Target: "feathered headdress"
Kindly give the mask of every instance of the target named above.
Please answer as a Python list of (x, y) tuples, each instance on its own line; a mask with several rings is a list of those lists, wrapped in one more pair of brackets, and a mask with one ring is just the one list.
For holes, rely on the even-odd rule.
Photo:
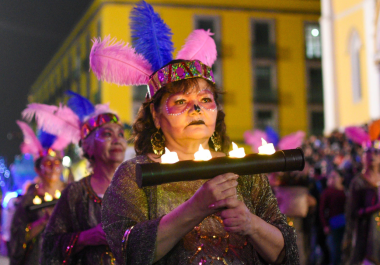
[(72, 91), (66, 91), (70, 98), (67, 103), (67, 106), (61, 105), (59, 107), (36, 103), (29, 104), (27, 108), (22, 113), (23, 118), (29, 121), (35, 116), (38, 128), (55, 135), (64, 135), (66, 139), (76, 144), (82, 139), (84, 139), (93, 131), (97, 128), (106, 123), (111, 122), (119, 123), (119, 118), (114, 112), (110, 110), (108, 104), (100, 104), (94, 105), (86, 98)]
[(182, 49), (179, 52), (176, 59), (181, 61), (172, 61), (173, 44), (171, 40), (172, 33), (170, 29), (153, 9), (151, 5), (147, 4), (145, 1), (141, 1), (133, 10), (130, 15), (133, 44), (134, 48), (129, 45), (119, 41), (107, 37), (102, 41), (99, 39), (94, 40), (92, 49), (90, 55), (90, 66), (98, 79), (120, 85), (148, 85), (148, 92), (151, 98), (162, 87), (172, 82), (190, 78), (200, 77), (215, 83), (211, 66), (215, 61), (217, 56), (217, 52), (215, 43), (210, 32), (200, 29), (195, 30), (191, 33)]
[(358, 126), (350, 126), (345, 128), (345, 133), (347, 138), (358, 144), (363, 146), (364, 147), (370, 147), (371, 145), (371, 140), (370, 136), (367, 131), (363, 128)]
[(27, 123), (20, 121), (16, 121), (22, 132), (24, 136), (24, 140), (20, 147), (22, 154), (32, 154), (35, 160), (39, 157), (48, 155), (52, 156), (56, 156), (56, 152), (62, 152), (67, 146), (71, 141), (65, 137), (65, 135), (56, 136), (48, 133), (42, 130), (39, 130), (37, 137), (34, 132)]
[(252, 151), (258, 152), (258, 147), (262, 146), (262, 138), (277, 147), (278, 150), (284, 150), (296, 148), (301, 146), (303, 142), (305, 136), (305, 132), (301, 131), (296, 132), (288, 135), (280, 139), (278, 133), (272, 128), (268, 126), (265, 131), (260, 130), (246, 131), (244, 135), (245, 142), (252, 147)]

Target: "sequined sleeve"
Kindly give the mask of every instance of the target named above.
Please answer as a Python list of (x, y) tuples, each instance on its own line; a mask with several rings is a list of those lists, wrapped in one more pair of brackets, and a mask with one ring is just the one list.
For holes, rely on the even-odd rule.
[(264, 220), (268, 223), (278, 228), (281, 232), (283, 236), (285, 245), (285, 252), (286, 256), (282, 264), (291, 265), (295, 265), (300, 264), (298, 250), (296, 243), (296, 236), (294, 228), (290, 227), (287, 223), (285, 216), (280, 212), (278, 205), (277, 200), (273, 193), (268, 180), (265, 175), (257, 175), (254, 180), (251, 193), (252, 203), (256, 205), (255, 210), (256, 215)]
[(55, 209), (50, 218), (44, 234), (44, 239), (42, 249), (42, 253), (41, 264), (71, 264), (73, 256), (75, 245), (79, 235), (79, 232), (73, 232), (76, 230), (73, 226), (73, 217), (71, 213), (70, 205), (69, 201), (75, 201), (75, 197), (81, 195), (78, 194), (77, 183), (74, 183), (69, 185), (66, 189), (62, 191), (62, 194), (56, 205)]
[(29, 234), (28, 227), (32, 221), (27, 210), (27, 206), (31, 204), (33, 197), (34, 192), (32, 191), (31, 187), (23, 197), (17, 207), (12, 221), (11, 230), (11, 237), (9, 250), (10, 252), (10, 265), (21, 264), (26, 258), (26, 256), (29, 251), (28, 250), (34, 247), (34, 240), (27, 242)]
[[(103, 228), (106, 234), (108, 243), (116, 259), (119, 264), (152, 264), (154, 255), (157, 231), (160, 219), (149, 220), (148, 215), (148, 206), (147, 197), (143, 190), (138, 188), (136, 183), (135, 170), (136, 159), (125, 162), (118, 168), (110, 185), (104, 196), (102, 207), (102, 220)], [(127, 229), (131, 229), (129, 233), (127, 242), (122, 242)]]

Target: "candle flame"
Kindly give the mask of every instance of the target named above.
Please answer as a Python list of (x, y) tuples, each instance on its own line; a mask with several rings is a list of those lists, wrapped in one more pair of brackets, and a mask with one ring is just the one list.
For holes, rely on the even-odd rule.
[(207, 161), (211, 159), (212, 158), (211, 154), (209, 150), (203, 149), (202, 145), (200, 145), (199, 150), (194, 154), (195, 160), (196, 161)]
[(267, 141), (263, 138), (261, 138), (263, 147), (265, 145), (267, 145)]
[(49, 193), (45, 192), (44, 200), (47, 201), (52, 201), (53, 199), (53, 198)]
[(33, 204), (37, 205), (42, 203), (42, 200), (36, 195), (33, 200)]
[(232, 158), (241, 158), (245, 157), (245, 153), (244, 148), (238, 148), (238, 146), (233, 142), (232, 141), (233, 150), (229, 152), (229, 156)]
[(167, 148), (165, 146), (165, 155), (164, 153), (161, 157), (161, 163), (166, 164), (172, 164), (178, 162), (179, 160), (178, 156), (176, 152), (172, 152)]
[(61, 192), (58, 190), (56, 190), (54, 196), (54, 198), (59, 199), (61, 196)]
[(262, 141), (262, 146), (258, 148), (259, 152), (259, 154), (268, 155), (274, 154), (276, 152), (274, 147), (272, 143), (268, 143), (262, 138), (261, 137)]

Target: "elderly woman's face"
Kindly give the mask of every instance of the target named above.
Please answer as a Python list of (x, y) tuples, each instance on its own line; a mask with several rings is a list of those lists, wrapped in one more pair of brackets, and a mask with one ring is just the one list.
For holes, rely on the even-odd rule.
[(192, 139), (197, 140), (210, 138), (215, 129), (217, 114), (217, 107), (212, 90), (211, 89), (206, 81), (202, 79), (197, 79), (198, 87), (191, 88), (187, 93), (181, 92), (173, 94), (167, 94), (161, 100), (159, 113), (156, 113), (155, 118), (155, 126), (161, 128), (167, 140), (173, 140), (178, 141)]
[(121, 125), (114, 123), (107, 123), (102, 126), (96, 130), (95, 134), (94, 143), (94, 151), (93, 155), (95, 159), (95, 162), (101, 160), (107, 163), (111, 162), (120, 163), (124, 161), (125, 153), (127, 145), (126, 141), (124, 137), (124, 131)]

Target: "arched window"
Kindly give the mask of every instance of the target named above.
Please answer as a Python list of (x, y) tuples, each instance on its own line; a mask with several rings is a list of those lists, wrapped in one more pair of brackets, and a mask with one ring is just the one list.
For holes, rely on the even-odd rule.
[(361, 64), (360, 56), (361, 42), (360, 37), (357, 31), (353, 31), (350, 38), (349, 49), (351, 65), (351, 79), (352, 87), (353, 99), (354, 103), (359, 102), (362, 98), (361, 76), (361, 71), (360, 62)]

